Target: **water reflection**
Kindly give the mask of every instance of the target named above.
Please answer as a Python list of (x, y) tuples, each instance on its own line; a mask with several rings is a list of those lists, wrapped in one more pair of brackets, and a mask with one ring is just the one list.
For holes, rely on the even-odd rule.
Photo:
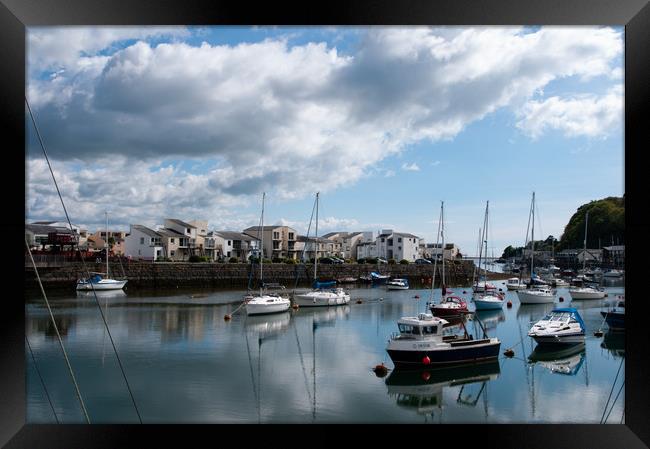
[(500, 373), (500, 367), (498, 361), (472, 365), (435, 369), (420, 369), (416, 370), (402, 369), (394, 369), (385, 381), (389, 397), (395, 398), (398, 406), (414, 411), (420, 415), (433, 417), (435, 410), (442, 411), (443, 403), (443, 392), (445, 387), (461, 386), (456, 402), (461, 405), (475, 406), (482, 394), (486, 394), (484, 390), (488, 382), (497, 379)]
[(311, 317), (314, 323), (320, 326), (334, 326), (336, 321), (339, 319), (348, 319), (351, 309), (350, 305), (342, 305), (344, 306), (328, 307), (319, 307), (301, 308), (296, 312), (296, 316), (302, 318)]
[(244, 323), (245, 330), (254, 332), (258, 334), (260, 338), (265, 338), (277, 335), (287, 330), (289, 327), (291, 315), (288, 311), (280, 314), (256, 315), (247, 316)]
[(486, 329), (495, 329), (498, 323), (505, 321), (505, 312), (501, 309), (496, 310), (488, 310), (476, 311), (476, 315), (483, 324)]
[(76, 291), (77, 298), (91, 299), (95, 299), (95, 295), (98, 299), (103, 299), (126, 298), (128, 294), (123, 290), (97, 290), (95, 291)]
[(600, 345), (603, 348), (607, 349), (610, 353), (616, 357), (625, 357), (625, 333), (609, 331), (604, 335), (603, 340)]
[(529, 361), (540, 365), (554, 373), (569, 375), (573, 376), (577, 374), (585, 359), (586, 352), (585, 343), (581, 343), (573, 345), (567, 345), (559, 347), (545, 347), (539, 344), (529, 356)]

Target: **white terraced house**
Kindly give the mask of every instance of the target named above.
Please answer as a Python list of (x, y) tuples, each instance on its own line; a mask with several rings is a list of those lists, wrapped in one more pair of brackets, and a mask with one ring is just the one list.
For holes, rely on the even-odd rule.
[(336, 254), (332, 254), (332, 255), (346, 259), (357, 260), (357, 249), (359, 244), (366, 242), (371, 242), (374, 240), (372, 231), (366, 231), (364, 232), (333, 232), (325, 234), (322, 237), (339, 244), (339, 247)]
[(133, 259), (138, 260), (154, 261), (161, 257), (164, 257), (164, 248), (162, 242), (162, 236), (157, 232), (145, 226), (144, 225), (130, 225), (130, 231), (125, 240), (125, 255)]
[(409, 233), (394, 232), (392, 229), (382, 230), (376, 241), (378, 252), (378, 257), (383, 257), (388, 260), (393, 259), (399, 261), (403, 259), (413, 262), (419, 258), (419, 249), (421, 238)]
[[(296, 259), (298, 251), (296, 248), (296, 243), (298, 235), (296, 230), (287, 226), (276, 225), (278, 226), (263, 226), (263, 249), (264, 257), (268, 259), (281, 258), (287, 258)], [(258, 238), (262, 237), (259, 226), (245, 228), (243, 232), (251, 237)]]

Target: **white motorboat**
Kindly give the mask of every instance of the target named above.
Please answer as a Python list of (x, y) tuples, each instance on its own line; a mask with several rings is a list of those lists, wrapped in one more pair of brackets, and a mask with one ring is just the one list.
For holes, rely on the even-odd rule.
[(554, 291), (548, 288), (533, 288), (529, 289), (516, 291), (521, 304), (530, 304), (553, 303), (555, 300), (555, 295)]
[(109, 278), (109, 258), (108, 235), (108, 215), (106, 211), (106, 237), (105, 242), (106, 264), (106, 273), (91, 272), (93, 275), (85, 279), (80, 279), (77, 281), (76, 290), (84, 291), (85, 290), (122, 290), (128, 281)]
[(570, 288), (569, 293), (572, 299), (601, 299), (605, 297), (605, 291), (603, 290), (590, 287), (578, 287), (576, 288)]
[(514, 277), (515, 278), (511, 278), (506, 281), (506, 286), (507, 290), (517, 290), (526, 289), (526, 285), (520, 278)]
[(334, 306), (348, 304), (350, 300), (350, 295), (341, 288), (334, 288), (336, 289), (322, 290), (316, 290), (305, 293), (294, 295), (294, 303), (301, 307)]
[(499, 354), (500, 342), (497, 338), (488, 338), (483, 328), (483, 339), (475, 339), (465, 332), (465, 336), (453, 335), (443, 335), (443, 328), (447, 321), (427, 313), (421, 313), (416, 317), (403, 317), (398, 320), (399, 333), (392, 334), (386, 349), (395, 367), (425, 367), (478, 362), (497, 358)]
[(387, 282), (386, 285), (388, 290), (405, 290), (409, 289), (409, 284), (407, 279), (396, 278)]
[(624, 275), (624, 271), (622, 270), (613, 269), (609, 270), (603, 274), (604, 277), (613, 278), (619, 278), (623, 276)]
[(578, 312), (575, 308), (558, 308), (552, 310), (550, 313), (533, 325), (528, 334), (531, 337), (539, 344), (556, 344), (579, 343), (584, 342), (585, 336), (585, 326), (583, 321)]
[(476, 310), (490, 310), (501, 309), (503, 305), (505, 296), (503, 293), (496, 294), (490, 293), (492, 294), (477, 295), (473, 300)]
[(276, 313), (287, 311), (291, 304), (290, 300), (277, 294), (267, 293), (263, 291), (263, 262), (264, 258), (263, 249), (263, 236), (264, 234), (263, 229), (264, 207), (265, 193), (263, 193), (262, 204), (262, 209), (260, 223), (261, 236), (260, 241), (260, 291), (258, 295), (249, 294), (244, 297), (246, 311), (247, 315), (256, 315)]
[(568, 287), (570, 284), (566, 280), (559, 278), (555, 278), (553, 282), (556, 287)]
[(473, 292), (478, 293), (483, 293), (496, 290), (497, 288), (495, 285), (489, 282), (485, 281), (479, 281), (473, 287)]

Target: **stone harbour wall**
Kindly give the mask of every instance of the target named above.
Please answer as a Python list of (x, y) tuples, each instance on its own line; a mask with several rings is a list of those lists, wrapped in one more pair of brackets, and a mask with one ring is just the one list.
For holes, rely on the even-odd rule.
[[(111, 275), (120, 279), (123, 274), (128, 278), (128, 288), (164, 288), (180, 286), (213, 287), (248, 287), (249, 281), (257, 288), (260, 276), (259, 265), (230, 263), (148, 262), (136, 262), (130, 261), (121, 265), (111, 264)], [(367, 264), (318, 264), (318, 278), (322, 280), (337, 279), (367, 275), (372, 271), (398, 278), (407, 278), (412, 285), (430, 285), (434, 265), (424, 264), (393, 265), (385, 264), (379, 266)], [(289, 264), (276, 263), (263, 265), (264, 282), (277, 282), (289, 288), (296, 284), (296, 278), (301, 286), (309, 285), (313, 278), (314, 264)], [(59, 287), (73, 287), (78, 279), (87, 276), (81, 263), (69, 263), (60, 267), (38, 268), (38, 272), (44, 286)], [(456, 261), (445, 266), (445, 277), (449, 286), (471, 284), (474, 267), (473, 261)], [(27, 288), (38, 286), (33, 267), (25, 266), (25, 280)], [(100, 263), (86, 263), (88, 271), (105, 272), (105, 265)], [(488, 279), (502, 279), (508, 276), (501, 273), (488, 273)], [(442, 266), (437, 265), (436, 285), (439, 285)]]

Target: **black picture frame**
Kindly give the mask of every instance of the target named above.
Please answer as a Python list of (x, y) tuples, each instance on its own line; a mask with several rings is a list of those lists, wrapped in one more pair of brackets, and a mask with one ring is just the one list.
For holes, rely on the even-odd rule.
[(250, 444), (276, 441), (275, 445), (297, 442), (327, 444), (340, 443), (340, 436), (319, 426), (317, 435), (310, 426), (297, 426), (301, 436), (293, 438), (296, 429), (270, 425), (251, 431), (237, 427), (197, 426), (43, 425), (25, 424), (25, 362), (23, 289), (15, 280), (24, 279), (24, 246), (19, 236), (24, 230), (25, 205), (24, 198), (25, 181), (17, 168), (25, 165), (25, 156), (18, 152), (25, 142), (25, 27), (43, 25), (189, 25), (222, 24), (335, 25), (342, 24), (375, 25), (625, 25), (625, 203), (636, 205), (626, 210), (626, 289), (632, 288), (627, 310), (625, 389), (625, 424), (589, 425), (555, 424), (441, 425), (431, 430), (386, 426), (355, 426), (344, 429), (364, 433), (363, 444), (390, 444), (388, 437), (404, 438), (407, 445), (429, 437), (432, 444), (444, 444), (438, 438), (448, 436), (465, 444), (504, 448), (558, 448), (634, 448), (650, 446), (650, 398), (648, 384), (649, 339), (644, 322), (643, 296), (638, 293), (643, 274), (642, 243), (650, 228), (647, 216), (647, 189), (643, 188), (645, 171), (644, 154), (648, 147), (647, 113), (650, 105), (650, 7), (645, 0), (575, 0), (570, 2), (557, 0), (446, 0), (442, 1), (410, 0), (397, 2), (393, 0), (335, 1), (303, 4), (194, 0), (179, 1), (161, 0), (118, 1), (82, 0), (0, 0), (0, 128), (3, 132), (5, 172), (2, 178), (5, 209), (0, 223), (6, 248), (2, 256), (5, 278), (11, 283), (12, 294), (3, 294), (0, 333), (0, 442), (8, 448), (27, 447), (119, 447), (171, 443), (175, 439), (185, 446), (197, 446), (205, 437), (206, 445), (225, 444), (229, 437)]

